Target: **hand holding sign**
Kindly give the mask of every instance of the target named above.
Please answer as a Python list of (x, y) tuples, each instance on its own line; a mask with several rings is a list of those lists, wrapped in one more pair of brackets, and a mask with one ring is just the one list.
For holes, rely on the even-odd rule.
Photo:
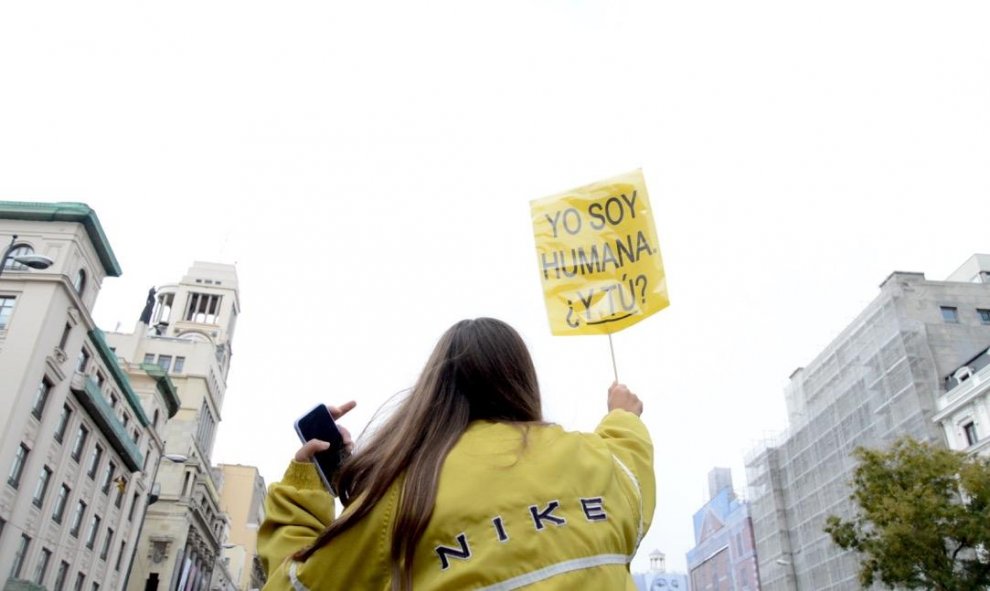
[(552, 334), (557, 335), (611, 334), (629, 326), (669, 305), (663, 266), (642, 172), (639, 170), (560, 194), (530, 202), (538, 257)]

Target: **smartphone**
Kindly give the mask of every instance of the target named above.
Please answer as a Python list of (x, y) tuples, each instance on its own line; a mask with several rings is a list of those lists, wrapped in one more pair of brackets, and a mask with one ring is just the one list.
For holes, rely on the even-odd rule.
[(328, 490), (336, 496), (336, 492), (333, 488), (331, 482), (334, 475), (347, 454), (342, 436), (326, 406), (321, 404), (317, 406), (301, 417), (295, 423), (295, 430), (303, 443), (316, 439), (329, 442), (331, 447), (324, 451), (316, 453), (313, 460), (322, 479)]

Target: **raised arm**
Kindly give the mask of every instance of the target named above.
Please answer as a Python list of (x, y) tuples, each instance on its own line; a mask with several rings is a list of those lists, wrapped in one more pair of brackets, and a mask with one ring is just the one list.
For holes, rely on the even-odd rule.
[(613, 455), (619, 468), (630, 481), (631, 505), (639, 508), (639, 539), (635, 541), (637, 545), (652, 521), (656, 503), (656, 487), (653, 462), (654, 454), (652, 441), (645, 425), (639, 417), (643, 409), (643, 405), (639, 398), (623, 384), (613, 384), (609, 390), (608, 404), (609, 412), (603, 419), (595, 431), (603, 440)]
[[(271, 573), (291, 555), (313, 543), (335, 518), (335, 506), (334, 499), (325, 487), (313, 462), (314, 455), (331, 447), (328, 442), (312, 439), (304, 444), (296, 453), (281, 481), (272, 485), (265, 500), (265, 518), (258, 532), (258, 552), (266, 573)], [(353, 400), (338, 406), (326, 406), (335, 422), (356, 406)], [(345, 447), (348, 451), (354, 446), (347, 428), (338, 425)]]

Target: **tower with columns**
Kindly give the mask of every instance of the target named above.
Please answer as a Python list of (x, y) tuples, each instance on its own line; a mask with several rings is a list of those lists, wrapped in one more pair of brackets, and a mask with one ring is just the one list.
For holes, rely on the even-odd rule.
[(232, 353), (231, 345), (240, 305), (236, 269), (230, 265), (196, 261), (179, 283), (154, 288), (132, 333), (110, 333), (106, 336), (124, 365), (142, 399), (152, 396), (166, 379), (178, 393), (179, 411), (162, 427), (163, 459), (156, 468), (152, 499), (143, 523), (127, 588), (131, 590), (197, 591), (211, 589), (211, 581), (229, 579), (223, 571), (222, 547), (230, 525), (220, 506), (219, 484), (211, 468), (211, 454), (221, 414)]

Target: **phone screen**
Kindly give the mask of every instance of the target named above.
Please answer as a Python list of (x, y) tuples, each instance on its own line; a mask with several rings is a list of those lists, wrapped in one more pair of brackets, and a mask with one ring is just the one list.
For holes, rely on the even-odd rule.
[(314, 456), (314, 462), (325, 485), (332, 493), (336, 494), (331, 484), (331, 480), (347, 453), (344, 447), (344, 441), (330, 414), (325, 405), (319, 405), (295, 422), (296, 431), (303, 443), (313, 439), (318, 439), (330, 443), (330, 448), (325, 451), (319, 452)]

